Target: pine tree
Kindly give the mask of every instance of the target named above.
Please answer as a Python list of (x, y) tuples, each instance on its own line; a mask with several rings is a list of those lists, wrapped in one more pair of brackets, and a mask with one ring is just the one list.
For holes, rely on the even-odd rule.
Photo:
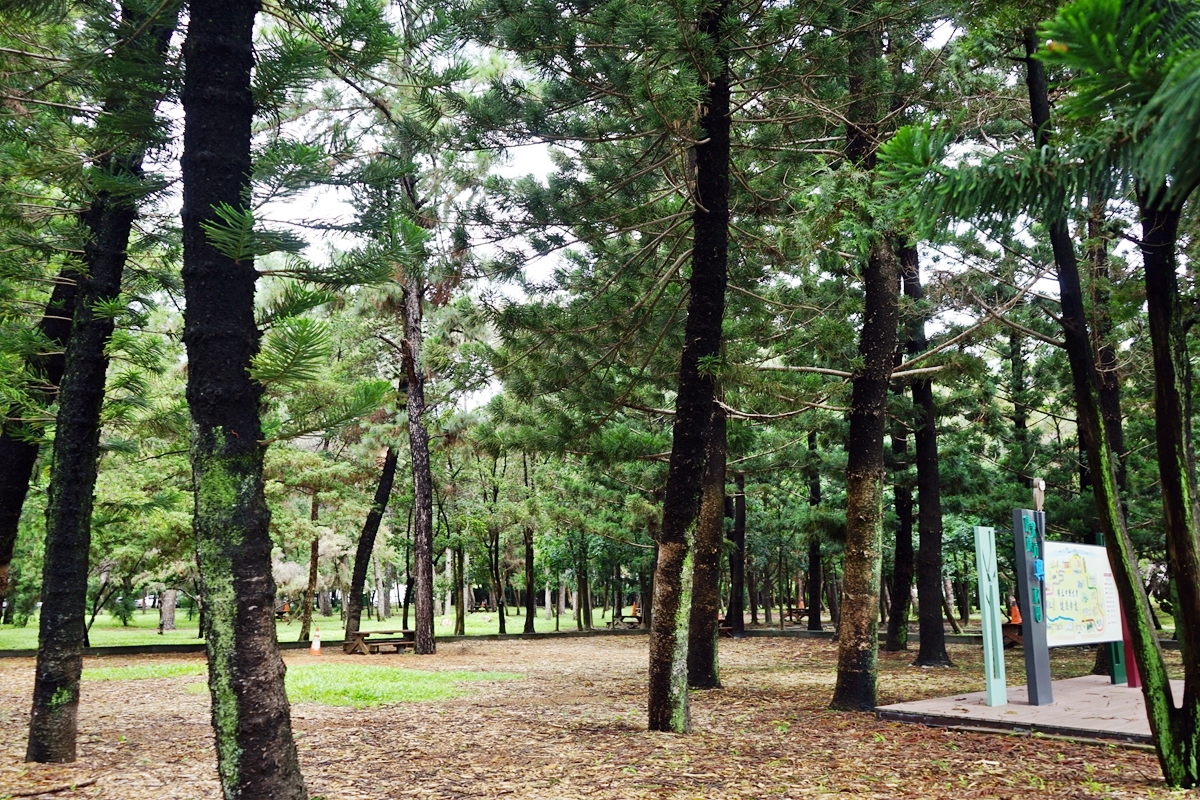
[[(91, 514), (99, 451), (100, 419), (108, 360), (106, 351), (112, 332), (138, 199), (145, 191), (142, 164), (148, 145), (145, 131), (129, 130), (144, 118), (153, 118), (167, 72), (165, 54), (179, 8), (160, 5), (153, 9), (127, 4), (122, 9), (113, 39), (132, 38), (100, 68), (105, 113), (96, 122), (97, 145), (134, 135), (131, 142), (111, 147), (98, 158), (91, 184), (97, 188), (81, 218), (87, 233), (84, 255), (86, 270), (79, 275), (75, 313), (63, 360), (48, 506), (37, 670), (26, 759), (34, 762), (74, 761), (79, 685), (85, 636), (84, 618), (91, 530)], [(125, 81), (143, 81), (133, 92), (126, 88)]]
[(271, 543), (262, 480), (263, 438), (259, 415), (261, 387), (248, 372), (259, 343), (254, 314), (255, 269), (252, 252), (224, 252), (208, 237), (220, 229), (219, 209), (244, 210), (248, 201), (251, 160), (253, 26), (259, 7), (256, 0), (234, 3), (193, 0), (185, 46), (183, 183), (184, 282), (187, 307), (184, 336), (189, 362), (187, 396), (192, 422), (191, 454), (195, 485), (194, 529), (206, 612), (204, 620), (219, 776), (225, 798), (303, 798), (307, 796), (290, 727), (290, 710), (284, 688), (284, 665), (276, 646), (273, 612), (275, 595), (270, 562)]

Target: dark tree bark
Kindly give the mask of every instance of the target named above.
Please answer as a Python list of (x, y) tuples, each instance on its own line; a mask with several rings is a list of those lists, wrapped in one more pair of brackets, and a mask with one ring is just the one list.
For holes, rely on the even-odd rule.
[[(1046, 219), (1059, 279), (1062, 330), (1076, 396), (1078, 426), (1087, 448), (1094, 498), (1142, 682), (1146, 710), (1161, 768), (1169, 785), (1192, 788), (1200, 781), (1200, 743), (1197, 739), (1200, 683), (1195, 679), (1196, 661), (1185, 666), (1185, 690), (1181, 709), (1175, 706), (1161, 647), (1154, 631), (1153, 617), (1137, 565), (1138, 556), (1129, 535), (1117, 485), (1118, 462), (1112, 451), (1099, 396), (1099, 377), (1094, 359), (1077, 260), (1064, 215), (1061, 211)], [(1165, 231), (1159, 220), (1143, 217), (1143, 242), (1148, 296), (1161, 291), (1154, 303), (1178, 303), (1169, 290), (1174, 274), (1174, 241), (1169, 249), (1159, 246)], [(1027, 81), (1036, 146), (1049, 147), (1050, 109), (1046, 77), (1042, 63), (1033, 57), (1037, 49), (1036, 31), (1026, 32)], [(1154, 335), (1171, 340), (1175, 314), (1152, 305), (1149, 310), (1152, 324), (1166, 327), (1152, 335), (1156, 372), (1156, 423), (1174, 411), (1160, 406), (1159, 382), (1167, 377), (1157, 374), (1160, 342), (1153, 342)], [(1179, 530), (1167, 521), (1168, 556), (1174, 570), (1176, 556), (1195, 557), (1196, 533), (1192, 532), (1183, 544), (1174, 539)], [(1163, 441), (1159, 441), (1161, 474), (1187, 465), (1172, 460), (1177, 453), (1162, 454)], [(1186, 635), (1198, 636), (1199, 616), (1183, 627)], [(1186, 470), (1171, 478), (1180, 486), (1187, 486)], [(1167, 487), (1163, 482), (1164, 501), (1178, 487)], [(1176, 386), (1178, 373), (1166, 380)], [(1167, 425), (1182, 425), (1182, 417)]]
[[(913, 526), (913, 506), (912, 491), (906, 479), (899, 479), (893, 483), (894, 506), (897, 517), (897, 526), (893, 562), (893, 576), (887, 632), (884, 649), (890, 653), (908, 649), (908, 621), (910, 614), (912, 581), (914, 573)], [(907, 437), (900, 423), (896, 423), (891, 436), (893, 454), (898, 462), (895, 469), (899, 471), (906, 466), (908, 456), (907, 447)]]
[[(523, 632), (527, 634), (535, 633), (536, 605), (534, 533), (533, 524), (526, 524), (523, 529), (524, 556), (525, 566), (525, 593), (526, 615)], [(522, 465), (527, 497), (532, 497), (532, 487), (530, 482), (527, 455), (522, 452)]]
[[(876, 704), (878, 644), (878, 602), (882, 556), (883, 486), (885, 477), (883, 439), (886, 422), (886, 400), (897, 339), (898, 303), (898, 263), (888, 235), (875, 235), (862, 271), (865, 305), (858, 352), (863, 360), (853, 379), (849, 430), (847, 438), (847, 538), (844, 552), (843, 585), (838, 633), (839, 647), (837, 680), (830, 707), (839, 710), (872, 710)], [(863, 170), (874, 169), (879, 100), (877, 75), (881, 30), (878, 24), (857, 20), (858, 30), (849, 36), (849, 120), (846, 149), (847, 159)]]
[(680, 362), (671, 453), (667, 476), (654, 591), (654, 620), (650, 634), (648, 710), (650, 731), (690, 731), (686, 678), (687, 629), (691, 599), (689, 541), (695, 530), (706, 463), (705, 445), (716, 388), (711, 364), (720, 358), (728, 255), (730, 137), (730, 89), (722, 30), (727, 13), (727, 0), (722, 0), (701, 10), (698, 31), (717, 55), (714, 72), (707, 77), (707, 95), (699, 121), (704, 137), (694, 146), (696, 169), (696, 202), (693, 214), (693, 250), (684, 343)]
[[(349, 641), (360, 628), (363, 605), (362, 599), (367, 573), (379, 528), (390, 498), (398, 462), (398, 452), (396, 447), (388, 447), (385, 455), (377, 488), (357, 545), (351, 578), (351, 584), (346, 601), (346, 619), (344, 640)], [(404, 619), (401, 627), (407, 627), (408, 596), (412, 589), (407, 589), (404, 603)]]
[[(83, 257), (87, 275), (79, 275), (75, 311), (63, 359), (46, 517), (39, 641), (26, 761), (63, 762), (75, 761), (79, 686), (86, 635), (85, 615), (91, 530), (91, 516), (99, 450), (100, 420), (108, 361), (105, 349), (114, 328), (113, 318), (96, 310), (118, 298), (138, 201), (132, 193), (113, 194), (103, 190), (92, 197), (90, 207), (80, 215), (87, 234)], [(123, 36), (145, 25), (145, 33), (131, 42), (122, 57), (163, 74), (167, 43), (176, 23), (174, 11), (154, 21), (123, 8), (118, 34)], [(133, 144), (100, 157), (97, 169), (122, 181), (141, 181), (145, 145)], [(152, 116), (161, 87), (150, 86), (130, 93), (115, 85), (104, 103), (104, 114), (138, 113)], [(11, 489), (20, 491), (19, 479)]]
[(254, 106), (250, 85), (254, 58), (252, 40), (257, 1), (195, 0), (189, 4), (190, 22), (185, 45), (183, 192), (184, 279), (186, 304), (184, 339), (189, 360), (187, 394), (192, 423), (191, 455), (195, 489), (194, 531), (206, 608), (204, 619), (219, 779), (226, 799), (307, 797), (290, 728), (290, 709), (284, 688), (285, 668), (276, 644), (269, 513), (263, 494), (261, 429), (259, 415), (261, 388), (248, 374), (260, 337), (254, 321), (255, 270), (252, 258), (237, 260), (219, 251), (207, 239), (201, 223), (217, 220), (213, 210), (221, 204), (244, 209), (249, 192), (251, 128)]
[[(0, 599), (8, 596), (9, 574), (19, 528), (19, 522), (39, 452), (42, 426), (7, 419), (0, 430)], [(64, 266), (58, 277), (38, 326), (39, 333), (56, 349), (64, 351), (70, 334), (77, 291), (77, 265)], [(34, 376), (45, 388), (30, 387), (29, 392), (48, 408), (53, 402), (65, 366), (65, 352), (52, 352), (47, 355), (29, 357), (25, 363), (26, 372)]]
[[(302, 623), (298, 641), (303, 642), (310, 640), (310, 632), (318, 575), (319, 547), (320, 538), (316, 535), (310, 543), (309, 573), (305, 591), (303, 596)], [(310, 514), (310, 521), (316, 523), (319, 519), (319, 502), (315, 490), (311, 499)]]
[(423, 420), (425, 409), (424, 384), (425, 378), (421, 360), (422, 349), (423, 289), (415, 279), (409, 278), (404, 287), (404, 359), (408, 382), (407, 403), (408, 425), (414, 491), (413, 514), (415, 578), (415, 654), (431, 654), (435, 652), (433, 621), (433, 496), (428, 433)]
[(714, 402), (707, 443), (707, 463), (693, 548), (692, 599), (688, 632), (687, 679), (689, 688), (708, 689), (720, 687), (718, 644), (720, 603), (719, 588), (721, 553), (724, 536), (725, 503), (726, 435), (727, 422), (724, 409)]
[(733, 638), (742, 638), (745, 634), (745, 616), (744, 599), (746, 590), (745, 583), (745, 542), (746, 522), (745, 477), (743, 473), (736, 473), (735, 478), (736, 493), (733, 498), (733, 525), (729, 537), (732, 547), (729, 558), (730, 562), (730, 600), (726, 617)]
[(1014, 466), (1023, 485), (1027, 488), (1032, 487), (1031, 464), (1033, 456), (1033, 448), (1029, 437), (1027, 420), (1028, 412), (1028, 390), (1026, 386), (1025, 371), (1024, 335), (1015, 328), (1009, 328), (1009, 349), (1010, 383), (1009, 390), (1013, 407), (1013, 449), (1016, 455)]
[[(810, 536), (808, 547), (808, 578), (807, 585), (809, 614), (807, 624), (807, 630), (818, 631), (823, 630), (821, 611), (823, 601), (822, 594), (822, 583), (823, 571), (820, 538), (815, 533)], [(815, 508), (821, 504), (821, 489), (819, 468), (816, 460), (817, 442), (817, 431), (809, 431), (807, 442), (810, 461), (808, 473), (809, 495), (809, 506)]]
[(453, 551), (453, 565), (455, 593), (457, 594), (455, 610), (455, 618), (454, 635), (465, 635), (465, 616), (467, 612), (467, 592), (465, 584), (465, 550), (461, 544)]
[[(936, 410), (931, 379), (919, 376), (912, 380), (911, 388), (916, 419), (914, 436), (917, 474), (918, 527), (917, 580), (920, 647), (914, 664), (920, 666), (948, 666), (952, 664), (946, 649), (941, 600), (944, 596), (942, 568), (942, 520)], [(918, 305), (923, 298), (916, 247), (901, 251), (905, 295)], [(923, 352), (928, 346), (925, 331), (925, 313), (921, 312), (913, 325), (911, 354)], [(957, 627), (951, 615), (947, 614), (952, 624)]]

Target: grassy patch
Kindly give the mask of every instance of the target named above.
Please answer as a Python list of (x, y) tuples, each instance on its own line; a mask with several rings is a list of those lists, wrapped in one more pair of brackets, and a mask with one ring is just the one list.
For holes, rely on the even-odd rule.
[(387, 703), (436, 701), (466, 694), (469, 690), (463, 685), (470, 682), (519, 679), (524, 676), (512, 673), (456, 671), (450, 672), (436, 672), (401, 669), (385, 666), (342, 664), (305, 664), (289, 666), (286, 679), (287, 694), (292, 703), (311, 702), (335, 706), (367, 707)]
[(82, 675), (83, 680), (93, 681), (139, 680), (146, 679), (171, 678), (185, 676), (198, 676), (207, 674), (207, 663), (152, 663), (122, 667), (84, 669)]

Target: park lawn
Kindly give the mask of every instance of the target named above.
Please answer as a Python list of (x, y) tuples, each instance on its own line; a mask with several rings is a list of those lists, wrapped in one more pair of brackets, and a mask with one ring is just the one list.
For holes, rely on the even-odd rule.
[[(197, 619), (188, 620), (186, 612), (177, 612), (177, 630), (159, 635), (157, 631), (158, 619), (157, 609), (136, 610), (129, 626), (123, 626), (118, 619), (108, 614), (98, 615), (90, 631), (90, 644), (95, 647), (199, 643)], [(0, 625), (0, 650), (32, 650), (37, 648), (38, 632), (38, 619), (35, 615), (26, 626)], [(472, 636), (498, 633), (498, 618), (495, 612), (469, 613), (466, 618), (466, 634)], [(337, 617), (314, 616), (313, 623), (324, 641), (341, 641), (344, 623)], [(277, 622), (277, 635), (280, 642), (298, 641), (301, 625), (299, 619), (291, 622)], [(397, 615), (383, 621), (363, 618), (362, 630), (388, 630), (400, 628), (401, 618)], [(454, 617), (435, 617), (435, 635), (446, 636), (453, 631)], [(535, 623), (535, 630), (540, 633), (555, 631), (555, 619), (545, 620), (544, 610), (540, 608)], [(524, 613), (519, 616), (507, 615), (506, 630), (510, 634), (523, 632)], [(568, 610), (559, 620), (560, 631), (574, 631), (577, 627)], [(593, 626), (602, 629), (611, 618), (611, 611), (602, 618), (598, 608), (593, 615)]]

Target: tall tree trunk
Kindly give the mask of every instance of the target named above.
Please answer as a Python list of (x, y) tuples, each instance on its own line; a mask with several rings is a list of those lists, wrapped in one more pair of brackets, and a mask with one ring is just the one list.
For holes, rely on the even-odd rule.
[(435, 652), (433, 621), (433, 586), (434, 578), (433, 555), (433, 497), (428, 433), (423, 420), (425, 409), (424, 384), (425, 378), (421, 361), (422, 348), (423, 288), (417, 279), (410, 277), (404, 287), (404, 359), (408, 382), (407, 403), (408, 425), (414, 491), (413, 510), (415, 578), (415, 654), (431, 654)]
[(332, 605), (332, 593), (330, 588), (320, 590), (318, 597), (318, 603), (321, 616), (326, 618), (331, 617), (333, 612)]
[(684, 344), (680, 362), (671, 453), (667, 476), (654, 591), (654, 620), (650, 635), (648, 712), (650, 730), (684, 732), (691, 730), (686, 681), (687, 631), (691, 600), (691, 568), (689, 546), (695, 530), (706, 463), (705, 446), (714, 398), (714, 377), (709, 362), (720, 358), (728, 253), (730, 137), (730, 89), (727, 71), (727, 45), (721, 37), (728, 10), (727, 0), (721, 0), (701, 10), (698, 28), (716, 56), (714, 73), (706, 76), (706, 102), (701, 105), (702, 140), (694, 146), (696, 169), (696, 193), (693, 217), (693, 248)]
[(464, 547), (460, 544), (453, 551), (454, 574), (453, 579), (453, 586), (457, 587), (458, 600), (455, 611), (454, 635), (460, 636), (465, 635), (465, 619), (467, 611), (468, 593), (465, 578), (466, 571), (465, 552)]
[[(897, 339), (898, 299), (898, 266), (889, 235), (877, 234), (870, 246), (862, 272), (865, 304), (859, 349), (863, 364), (854, 374), (847, 448), (847, 535), (844, 557), (837, 680), (830, 708), (841, 710), (870, 710), (876, 706), (878, 603), (882, 558), (883, 491), (884, 476), (883, 437), (886, 424), (886, 400)], [(874, 169), (877, 127), (880, 110), (879, 82), (877, 77), (882, 29), (879, 23), (853, 17), (872, 12), (865, 2), (856, 6), (852, 19), (858, 30), (849, 35), (849, 100), (846, 157), (860, 170)]]
[[(380, 525), (391, 494), (398, 462), (398, 449), (388, 446), (381, 469), (380, 479), (357, 545), (351, 576), (351, 584), (345, 601), (346, 615), (344, 639), (349, 642), (360, 628), (363, 605), (362, 598), (369, 564)], [(409, 597), (412, 591), (410, 586), (406, 590), (403, 606), (403, 616), (402, 627), (407, 628)]]
[[(6, 419), (0, 429), (0, 599), (8, 596), (9, 574), (19, 528), (19, 522), (39, 452), (39, 439), (43, 432), (41, 425), (32, 422), (22, 426), (20, 422)], [(60, 271), (38, 327), (39, 333), (56, 349), (64, 351), (70, 334), (75, 309), (78, 281), (75, 263), (69, 262)], [(48, 408), (53, 402), (65, 366), (65, 352), (52, 352), (48, 355), (27, 357), (25, 371), (36, 375), (46, 388), (41, 390), (30, 387), (30, 392)]]
[(384, 607), (385, 607), (384, 597), (385, 589), (382, 578), (382, 572), (379, 566), (378, 559), (373, 552), (371, 558), (375, 590), (375, 600), (374, 605), (377, 620), (382, 621), (386, 619)]
[(219, 251), (207, 239), (201, 223), (216, 221), (215, 210), (222, 204), (244, 210), (249, 193), (251, 126), (255, 106), (250, 90), (254, 21), (259, 5), (255, 0), (193, 0), (189, 5), (190, 21), (185, 45), (183, 188), (184, 287), (187, 306), (184, 336), (188, 358), (187, 398), (192, 420), (191, 458), (195, 485), (194, 533), (201, 566), (213, 725), (216, 733), (218, 772), (225, 798), (305, 798), (306, 793), (290, 728), (290, 709), (284, 688), (284, 665), (276, 645), (269, 512), (263, 496), (262, 463), (264, 451), (259, 414), (261, 388), (248, 374), (260, 337), (254, 321), (255, 270), (252, 258), (237, 260)]
[[(301, 630), (298, 638), (299, 642), (309, 641), (316, 587), (318, 576), (319, 547), (320, 539), (319, 535), (314, 537), (310, 544), (309, 573), (303, 600), (302, 619)], [(311, 498), (310, 515), (310, 521), (315, 524), (319, 519), (319, 500), (315, 492)]]
[[(523, 528), (525, 572), (526, 615), (523, 632), (527, 634), (535, 633), (536, 604), (534, 530), (532, 524), (526, 524)], [(530, 481), (527, 455), (522, 451), (522, 465), (527, 498), (532, 498), (532, 485)]]
[[(931, 380), (920, 375), (912, 380), (911, 388), (917, 425), (914, 432), (917, 476), (918, 528), (917, 579), (919, 602), (918, 612), (920, 644), (915, 664), (919, 666), (948, 666), (952, 664), (946, 649), (941, 598), (943, 594), (942, 521), (936, 409)], [(916, 247), (902, 250), (902, 266), (905, 295), (919, 306), (923, 298)], [(926, 312), (920, 311), (914, 324), (911, 337), (911, 354), (923, 352), (927, 347), (925, 328)], [(953, 615), (948, 615), (952, 626), (958, 631)]]
[[(1099, 397), (1099, 380), (1090, 339), (1077, 260), (1064, 215), (1061, 211), (1046, 220), (1059, 277), (1062, 330), (1076, 396), (1078, 425), (1087, 447), (1094, 499), (1140, 675), (1146, 711), (1163, 775), (1170, 786), (1194, 787), (1198, 783), (1197, 708), (1195, 692), (1200, 683), (1188, 677), (1191, 667), (1185, 666), (1185, 692), (1183, 707), (1176, 710), (1161, 647), (1155, 634), (1150, 607), (1137, 566), (1138, 555), (1129, 536), (1117, 483), (1118, 464), (1112, 450)], [(1050, 107), (1044, 66), (1035, 57), (1038, 36), (1031, 30), (1026, 33), (1027, 79), (1036, 144), (1040, 149), (1049, 146)], [(1148, 292), (1157, 265), (1147, 264)], [(1200, 628), (1200, 619), (1192, 619), (1191, 636)], [(1172, 556), (1171, 527), (1168, 523), (1168, 553)], [(1156, 323), (1170, 325), (1169, 317)], [(1164, 497), (1171, 491), (1164, 486)]]
[[(815, 532), (809, 536), (808, 549), (808, 600), (809, 612), (807, 629), (813, 631), (823, 631), (821, 615), (822, 601), (822, 579), (823, 573), (820, 538)], [(807, 439), (809, 462), (808, 472), (809, 506), (815, 509), (821, 505), (821, 489), (819, 465), (817, 459), (817, 431), (809, 430)]]
[(159, 599), (159, 615), (160, 619), (158, 629), (159, 634), (169, 631), (173, 631), (177, 630), (175, 617), (177, 600), (177, 590), (173, 589), (164, 589)]
[(1031, 464), (1033, 457), (1033, 447), (1029, 437), (1027, 419), (1028, 413), (1029, 391), (1026, 386), (1025, 371), (1024, 335), (1015, 328), (1009, 328), (1009, 349), (1008, 356), (1010, 369), (1009, 373), (1010, 381), (1009, 391), (1013, 408), (1013, 467), (1016, 471), (1022, 484), (1027, 488), (1032, 487)]
[[(913, 525), (913, 506), (912, 491), (905, 478), (898, 478), (893, 485), (894, 506), (897, 519), (896, 541), (894, 550), (891, 601), (884, 651), (893, 652), (908, 650), (908, 620), (910, 615), (911, 589), (914, 574)], [(898, 461), (896, 467), (897, 473), (907, 467), (907, 438), (901, 425), (897, 422), (891, 437), (893, 453)]]
[(733, 499), (734, 512), (732, 530), (729, 536), (732, 547), (729, 558), (730, 580), (730, 598), (726, 618), (734, 638), (742, 638), (745, 634), (745, 610), (744, 605), (745, 589), (745, 542), (746, 520), (745, 483), (744, 473), (735, 473), (736, 492)]
[(759, 600), (757, 582), (757, 571), (752, 568), (746, 570), (747, 582), (747, 594), (752, 625), (758, 625), (759, 621), (758, 616)]
[[(63, 762), (75, 761), (79, 684), (86, 633), (84, 624), (93, 496), (97, 473), (102, 409), (108, 360), (105, 349), (114, 328), (113, 317), (96, 310), (118, 299), (138, 199), (133, 193), (113, 194), (106, 190), (95, 194), (81, 219), (87, 234), (83, 256), (87, 275), (79, 275), (75, 311), (63, 358), (46, 517), (39, 641), (26, 761)], [(116, 34), (123, 37), (142, 27), (147, 30), (124, 50), (125, 69), (133, 65), (163, 73), (167, 44), (176, 22), (176, 12), (165, 12), (157, 21), (123, 7)], [(161, 89), (149, 77), (150, 84), (139, 90), (113, 86), (104, 101), (103, 115), (112, 118), (122, 114), (153, 115)], [(145, 144), (139, 141), (99, 157), (96, 171), (107, 174), (113, 182), (141, 183)], [(20, 493), (20, 474), (14, 474), (9, 490)]]
[(714, 403), (708, 435), (706, 469), (693, 549), (692, 596), (688, 633), (687, 680), (689, 688), (707, 689), (720, 687), (718, 646), (720, 599), (718, 590), (722, 544), (724, 539), (726, 444), (727, 421), (724, 408)]

